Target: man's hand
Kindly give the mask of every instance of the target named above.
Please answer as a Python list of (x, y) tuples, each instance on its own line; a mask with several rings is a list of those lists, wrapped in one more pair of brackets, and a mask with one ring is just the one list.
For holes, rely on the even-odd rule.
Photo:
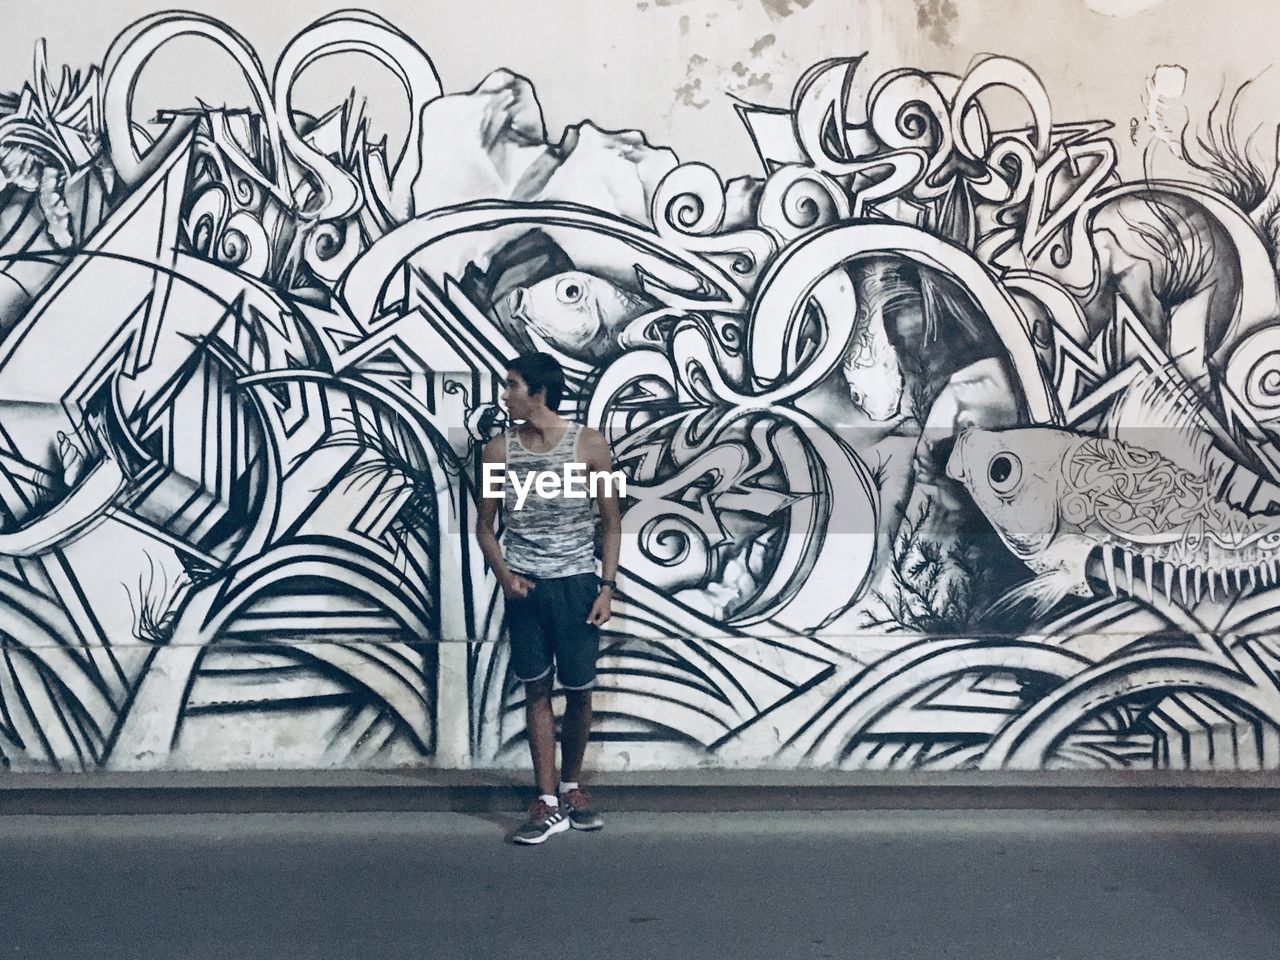
[(528, 579), (517, 574), (512, 574), (500, 583), (507, 599), (522, 599), (527, 597), (530, 591), (535, 588), (535, 584)]
[(606, 586), (599, 594), (593, 604), (587, 618), (587, 623), (594, 626), (601, 626), (611, 618), (611, 607), (612, 589)]

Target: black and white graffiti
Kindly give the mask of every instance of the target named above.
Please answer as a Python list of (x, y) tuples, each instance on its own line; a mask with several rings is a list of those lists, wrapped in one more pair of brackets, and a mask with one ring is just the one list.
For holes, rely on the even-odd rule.
[[(578, 124), (551, 140), (531, 81), (498, 69), (469, 91), (447, 93), (425, 48), (380, 16), (346, 10), (294, 36), (269, 73), (247, 39), (209, 16), (162, 12), (131, 25), (88, 72), (53, 71), (39, 43), (31, 82), (0, 100), (0, 754), (10, 769), (524, 765), (522, 692), (508, 673), (501, 596), (472, 539), (481, 445), (506, 422), (497, 398), (507, 358), (532, 347), (557, 355), (571, 377), (566, 413), (604, 431), (628, 480), (619, 609), (607, 630), (593, 747), (604, 767), (812, 765), (878, 769), (1024, 768), (1249, 769), (1280, 768), (1280, 167), (1248, 158), (1229, 127), (1191, 151), (1165, 120), (1181, 68), (1163, 66), (1151, 79), (1151, 148), (1180, 164), (1177, 178), (1122, 180), (1107, 123), (1053, 117), (1049, 92), (1023, 62), (990, 55), (959, 76), (906, 68), (870, 77), (859, 57), (821, 62), (799, 79), (788, 109), (736, 104), (758, 153), (760, 175), (734, 179), (652, 144), (647, 134)], [(373, 136), (361, 92), (314, 116), (294, 105), (299, 78), (352, 51), (372, 55), (394, 80), (408, 119), (396, 138)], [(134, 94), (154, 55), (178, 38), (201, 38), (244, 77), (248, 107), (207, 106), (195, 78), (175, 85), (167, 110), (144, 116)], [(986, 105), (993, 90), (1018, 103), (1018, 122), (996, 125)]]

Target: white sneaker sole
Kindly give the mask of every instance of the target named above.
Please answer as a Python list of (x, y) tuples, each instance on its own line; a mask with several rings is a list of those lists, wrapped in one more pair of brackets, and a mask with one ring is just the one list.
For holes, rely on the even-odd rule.
[(549, 827), (545, 832), (535, 838), (525, 838), (513, 836), (511, 840), (515, 843), (525, 845), (535, 845), (545, 842), (550, 836), (569, 830), (571, 825), (568, 816)]
[(572, 828), (579, 831), (589, 832), (603, 829), (604, 823), (600, 821), (590, 825), (580, 825), (570, 820)]

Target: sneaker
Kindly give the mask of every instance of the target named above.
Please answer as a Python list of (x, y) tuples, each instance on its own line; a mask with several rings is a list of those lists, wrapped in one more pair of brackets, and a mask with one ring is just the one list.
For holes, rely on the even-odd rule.
[(560, 796), (561, 809), (568, 809), (570, 823), (573, 829), (588, 831), (601, 829), (604, 824), (599, 814), (590, 808), (588, 795), (582, 789), (574, 789)]
[(512, 836), (512, 841), (521, 844), (540, 844), (553, 835), (570, 829), (570, 820), (563, 805), (555, 808), (550, 807), (545, 801), (538, 799), (530, 807), (528, 820), (518, 828)]

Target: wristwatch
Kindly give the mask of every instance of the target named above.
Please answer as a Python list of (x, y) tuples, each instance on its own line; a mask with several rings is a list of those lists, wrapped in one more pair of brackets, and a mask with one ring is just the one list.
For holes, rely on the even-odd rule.
[(598, 578), (598, 586), (601, 588), (608, 587), (616, 591), (617, 587), (616, 580), (608, 579)]

